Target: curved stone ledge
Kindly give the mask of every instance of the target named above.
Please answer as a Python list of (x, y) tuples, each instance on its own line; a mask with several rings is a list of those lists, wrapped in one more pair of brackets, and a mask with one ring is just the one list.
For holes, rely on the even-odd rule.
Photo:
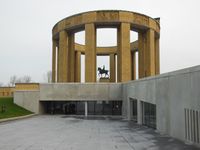
[[(117, 46), (112, 46), (108, 47), (97, 47), (96, 50), (97, 55), (106, 55), (113, 54), (117, 54)], [(85, 45), (80, 44), (76, 43), (75, 44), (75, 51), (80, 52), (83, 54), (85, 54)], [(133, 51), (138, 51), (138, 41), (135, 41), (130, 44), (131, 50), (131, 51), (135, 52)]]
[(99, 11), (94, 11), (86, 12), (74, 15), (61, 20), (53, 27), (52, 32), (54, 38), (63, 30), (71, 30), (71, 32), (75, 32), (80, 31), (85, 29), (84, 25), (90, 23), (94, 23), (98, 29), (104, 27), (108, 28), (115, 28), (119, 26), (119, 23), (123, 22), (126, 23), (130, 23), (131, 25), (131, 30), (142, 31), (146, 30), (149, 28), (153, 29), (156, 33), (158, 36), (160, 31), (160, 26), (159, 21), (148, 16), (134, 12), (118, 10), (101, 10)]

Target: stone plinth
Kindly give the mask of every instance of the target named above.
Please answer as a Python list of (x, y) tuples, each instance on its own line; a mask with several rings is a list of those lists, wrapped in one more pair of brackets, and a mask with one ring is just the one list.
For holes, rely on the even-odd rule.
[(99, 79), (99, 82), (110, 82), (110, 79), (107, 77), (103, 77)]

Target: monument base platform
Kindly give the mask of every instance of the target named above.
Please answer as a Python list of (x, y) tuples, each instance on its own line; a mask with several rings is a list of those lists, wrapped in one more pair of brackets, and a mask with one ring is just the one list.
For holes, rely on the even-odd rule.
[(105, 83), (110, 82), (110, 79), (107, 77), (102, 77), (104, 78), (100, 78), (99, 81), (100, 82), (107, 82)]

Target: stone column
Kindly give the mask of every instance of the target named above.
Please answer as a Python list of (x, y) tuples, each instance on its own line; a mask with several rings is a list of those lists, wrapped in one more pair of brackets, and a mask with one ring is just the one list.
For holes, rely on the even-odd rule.
[(110, 54), (110, 82), (116, 82), (116, 67), (115, 64), (116, 66), (115, 61), (115, 54)]
[(156, 69), (156, 73), (157, 75), (160, 74), (160, 50), (159, 37), (158, 37), (156, 38), (155, 39), (155, 63), (156, 67), (155, 65)]
[(132, 76), (132, 80), (136, 80), (136, 53), (134, 50), (131, 54), (131, 64)]
[(67, 32), (63, 30), (63, 32), (62, 30), (59, 34), (59, 53), (58, 57), (59, 57), (58, 61), (59, 65), (59, 75), (58, 82), (68, 82), (68, 77), (69, 79), (68, 72), (68, 61), (67, 59), (69, 55), (67, 54), (69, 54), (68, 49), (69, 51), (68, 46), (68, 34)]
[(68, 68), (69, 74), (69, 82), (75, 82), (75, 46), (74, 37), (74, 33), (72, 33), (71, 35), (70, 33), (69, 40), (69, 44), (68, 42), (69, 46), (68, 44), (69, 48), (69, 55), (68, 60), (69, 68), (68, 66), (69, 70)]
[(75, 54), (75, 82), (81, 82), (81, 52), (77, 51)]
[(92, 23), (88, 23), (90, 24), (85, 24), (85, 82), (96, 82), (96, 29), (94, 24)]
[(118, 26), (117, 33), (117, 82), (121, 82), (121, 67), (120, 62), (121, 64), (121, 58), (120, 60), (121, 56), (120, 58), (121, 53), (120, 46), (121, 48), (121, 43), (120, 38), (121, 34), (120, 36), (121, 32), (119, 27)]
[(146, 64), (145, 62), (146, 67), (145, 68), (145, 72), (146, 76), (150, 76), (155, 75), (156, 71), (155, 62), (155, 33), (153, 29), (149, 29), (146, 33), (146, 47), (145, 58)]
[(130, 41), (130, 23), (121, 23), (120, 27), (118, 29), (118, 37), (117, 35), (118, 46), (117, 55), (118, 55), (117, 59), (118, 75), (118, 82), (122, 82), (131, 80), (131, 58)]
[(141, 78), (145, 77), (145, 46), (146, 40), (144, 34), (140, 32), (138, 32), (138, 55), (139, 65), (138, 63), (139, 71), (139, 78)]
[(89, 116), (88, 115), (88, 103), (89, 102), (85, 101), (85, 117)]
[(59, 45), (58, 43), (57, 50), (57, 57), (56, 55), (57, 59), (57, 67), (56, 78), (56, 82), (59, 82)]
[(56, 81), (56, 42), (53, 38), (52, 43), (52, 82), (55, 83)]

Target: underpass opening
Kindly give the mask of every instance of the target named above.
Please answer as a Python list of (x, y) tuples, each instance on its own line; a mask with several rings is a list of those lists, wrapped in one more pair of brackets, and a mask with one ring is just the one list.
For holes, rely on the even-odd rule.
[(41, 101), (41, 104), (44, 110), (44, 113), (47, 114), (57, 114), (76, 115), (86, 115), (84, 116), (91, 115), (96, 115), (121, 116), (122, 114), (122, 101)]

